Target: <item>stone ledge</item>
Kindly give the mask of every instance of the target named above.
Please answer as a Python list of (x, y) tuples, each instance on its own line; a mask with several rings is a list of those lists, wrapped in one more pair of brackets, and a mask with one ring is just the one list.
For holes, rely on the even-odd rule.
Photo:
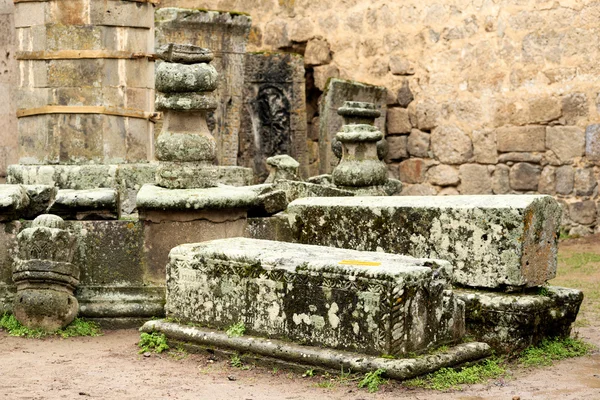
[(547, 293), (543, 295), (535, 294), (509, 294), (462, 289), (454, 289), (455, 295), (466, 303), (466, 322), (467, 334), (472, 336), (477, 340), (483, 341), (491, 345), (495, 350), (503, 352), (513, 352), (536, 344), (542, 339), (552, 337), (568, 337), (579, 310), (584, 295), (580, 290), (557, 287), (546, 287)]
[(287, 213), (300, 243), (349, 248), (447, 260), (453, 264), (455, 281), (463, 286), (508, 289), (539, 286), (555, 276), (558, 234), (561, 212), (560, 204), (550, 196), (536, 195), (497, 195), (493, 196), (456, 196), (434, 197), (429, 196), (306, 198), (296, 200), (288, 206)]
[(179, 324), (156, 320), (147, 322), (140, 330), (144, 332), (159, 332), (164, 334), (170, 339), (211, 347), (224, 348), (246, 353), (252, 353), (303, 365), (323, 367), (339, 371), (343, 368), (358, 373), (367, 373), (381, 368), (386, 371), (385, 375), (391, 379), (405, 380), (436, 371), (442, 368), (447, 368), (470, 362), (479, 361), (493, 354), (488, 344), (475, 342), (456, 345), (445, 352), (433, 355), (427, 355), (419, 358), (393, 359), (368, 356), (362, 354), (309, 346), (304, 346), (280, 340), (267, 339), (250, 336), (236, 337), (230, 337), (224, 332), (203, 328), (186, 326)]
[(80, 306), (80, 316), (88, 318), (142, 318), (159, 317), (164, 315), (165, 291), (165, 287), (157, 286), (127, 286), (121, 287), (99, 286), (82, 286), (77, 289), (76, 295)]
[(117, 190), (100, 188), (101, 189), (73, 190), (71, 189), (59, 190), (55, 200), (50, 208), (49, 213), (57, 215), (67, 219), (86, 220), (92, 220), (96, 219), (105, 220), (117, 220), (120, 216), (120, 207), (119, 194)]

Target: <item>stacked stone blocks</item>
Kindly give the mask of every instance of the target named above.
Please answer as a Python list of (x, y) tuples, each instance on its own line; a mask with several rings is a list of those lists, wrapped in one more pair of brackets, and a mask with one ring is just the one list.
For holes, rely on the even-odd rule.
[(153, 51), (153, 4), (139, 2), (78, 0), (69, 2), (21, 2), (16, 4), (15, 23), (18, 48), (17, 58), (19, 67), (18, 92), (16, 98), (19, 120), (19, 162), (23, 164), (37, 164), (120, 163), (146, 161), (152, 158), (152, 117), (154, 94), (154, 62), (148, 57)]

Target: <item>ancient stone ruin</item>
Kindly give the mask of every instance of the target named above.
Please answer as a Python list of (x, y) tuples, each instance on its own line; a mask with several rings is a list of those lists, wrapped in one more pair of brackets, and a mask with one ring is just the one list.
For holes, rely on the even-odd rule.
[[(383, 140), (391, 125), (383, 87), (331, 78), (325, 85), (318, 118), (307, 125), (309, 103), (299, 56), (245, 53), (252, 18), (234, 13), (168, 8), (155, 12), (150, 2), (85, 0), (86, 10), (73, 11), (61, 2), (17, 2), (15, 10), (19, 39), (19, 68), (23, 72), (19, 92), (19, 163), (8, 167), (7, 184), (0, 185), (0, 312), (12, 312), (23, 325), (53, 331), (66, 325), (77, 315), (124, 326), (144, 324), (141, 330), (165, 332), (169, 340), (248, 352), (297, 364), (365, 372), (383, 367), (389, 377), (404, 379), (463, 363), (481, 361), (496, 351), (515, 351), (550, 337), (569, 335), (584, 295), (578, 290), (547, 286), (557, 271), (557, 250), (563, 207), (553, 196), (536, 194), (449, 196), (411, 196), (427, 171), (437, 170), (436, 180), (452, 181), (453, 167), (410, 158), (399, 167), (409, 186), (389, 175), (386, 163), (396, 143)], [(459, 130), (427, 123), (430, 112), (416, 112), (419, 131), (408, 137), (410, 151), (427, 156), (430, 140), (435, 154), (447, 154), (448, 165), (455, 163), (458, 151), (432, 139), (443, 131), (451, 145), (462, 141)], [(246, 336), (230, 337), (222, 331), (235, 323), (246, 327)], [(510, 169), (509, 175), (525, 176), (531, 167), (523, 160)], [(305, 50), (314, 75), (331, 54), (311, 58)], [(498, 144), (530, 139), (521, 132), (504, 141), (501, 131)], [(321, 156), (320, 168), (310, 168), (311, 153)], [(448, 348), (436, 356), (426, 354), (444, 345)], [(317, 128), (319, 143), (309, 140)]]

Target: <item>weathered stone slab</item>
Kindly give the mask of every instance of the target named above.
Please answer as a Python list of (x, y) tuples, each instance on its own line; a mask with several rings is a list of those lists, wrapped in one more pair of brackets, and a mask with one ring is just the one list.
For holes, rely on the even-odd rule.
[(58, 191), (57, 187), (45, 185), (24, 185), (24, 187), (30, 200), (28, 208), (24, 218), (32, 218), (45, 213), (54, 201)]
[(429, 257), (447, 260), (453, 264), (455, 283), (471, 287), (504, 288), (530, 287), (541, 285), (556, 275), (557, 244), (561, 213), (561, 208), (558, 202), (550, 196), (532, 195), (508, 195), (500, 196), (389, 197), (367, 198), (352, 197), (346, 198), (312, 198), (298, 199), (290, 204), (287, 211), (291, 222), (297, 231), (298, 241), (303, 243), (409, 255), (415, 257)]
[(58, 215), (65, 218), (81, 220), (106, 219), (118, 219), (120, 215), (119, 193), (114, 189), (92, 189), (80, 190), (64, 189), (58, 191), (55, 201), (50, 208), (49, 213)]
[(26, 190), (22, 185), (0, 185), (0, 221), (5, 221), (20, 218), (25, 213), (30, 202), (30, 200)]
[(217, 142), (217, 156), (219, 165), (228, 166), (233, 166), (237, 164), (238, 145), (238, 136), (242, 106), (242, 90), (244, 83), (244, 65), (247, 41), (251, 25), (251, 17), (241, 14), (193, 9), (187, 9), (166, 7), (157, 10), (155, 15), (156, 39), (156, 47), (170, 43), (182, 43), (189, 44), (212, 50), (216, 59), (210, 64), (215, 67), (220, 77), (216, 93), (219, 100), (217, 109), (209, 117), (209, 126)]
[(353, 196), (356, 194), (352, 191), (339, 189), (334, 187), (307, 182), (284, 180), (279, 180), (274, 183), (274, 189), (284, 191), (286, 194), (288, 202), (294, 201), (299, 198), (308, 197), (342, 197)]
[[(244, 187), (221, 186), (212, 188), (196, 189), (167, 189), (152, 185), (144, 185), (138, 193), (137, 200), (137, 207), (143, 219), (146, 212), (153, 211), (179, 211), (188, 212), (208, 210), (248, 209), (261, 206), (264, 202), (265, 198), (261, 196), (273, 191), (271, 185), (259, 185)], [(282, 211), (279, 209), (274, 212)]]
[(347, 350), (356, 350), (368, 354), (388, 354), (399, 356), (412, 352), (420, 352), (432, 345), (459, 340), (463, 333), (462, 318), (462, 304), (456, 302), (448, 288), (452, 268), (446, 261), (415, 259), (403, 256), (240, 238), (233, 238), (179, 246), (171, 251), (167, 268), (167, 316), (222, 328), (243, 321), (249, 333), (263, 336), (284, 338), (309, 344)]
[(577, 316), (584, 295), (580, 290), (556, 287), (547, 287), (544, 294), (507, 294), (492, 292), (465, 290), (455, 290), (456, 295), (466, 303), (466, 318), (467, 334), (479, 340), (489, 344), (497, 351), (504, 352), (514, 352), (536, 344), (544, 338), (561, 337), (568, 337), (571, 331), (571, 327)]
[(258, 182), (263, 182), (268, 174), (267, 158), (278, 155), (288, 154), (300, 163), (302, 175), (306, 175), (306, 171), (308, 161), (306, 144), (307, 138), (305, 70), (302, 57), (287, 53), (263, 53), (247, 53), (245, 60), (245, 71), (243, 109), (239, 138), (238, 165), (254, 168)]
[(332, 142), (344, 123), (342, 116), (338, 115), (338, 109), (343, 106), (346, 101), (354, 101), (374, 103), (381, 110), (381, 116), (375, 120), (375, 125), (381, 132), (385, 132), (387, 93), (384, 87), (368, 85), (362, 83), (337, 79), (331, 79), (321, 99), (320, 104), (319, 155), (320, 162), (319, 173), (324, 174), (331, 173), (339, 160), (333, 153), (331, 147)]
[(586, 145), (585, 150), (586, 156), (589, 160), (594, 161), (600, 161), (600, 124), (589, 125), (586, 129), (585, 136)]

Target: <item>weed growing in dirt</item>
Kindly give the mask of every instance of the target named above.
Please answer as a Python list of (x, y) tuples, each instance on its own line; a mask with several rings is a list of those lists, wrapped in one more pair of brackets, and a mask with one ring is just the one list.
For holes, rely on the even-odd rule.
[(377, 392), (379, 389), (380, 385), (387, 384), (388, 381), (381, 376), (385, 373), (385, 370), (380, 368), (374, 371), (371, 371), (365, 374), (364, 378), (358, 383), (358, 388), (367, 388), (370, 393)]
[(184, 347), (180, 345), (175, 349), (171, 349), (168, 354), (170, 357), (178, 361), (182, 360), (188, 357), (188, 352), (183, 348)]
[(31, 329), (24, 326), (18, 321), (14, 315), (6, 313), (0, 319), (0, 329), (6, 330), (9, 335), (30, 338), (40, 338), (52, 335), (57, 335), (65, 338), (83, 336), (101, 336), (101, 329), (96, 323), (79, 318), (77, 318), (70, 324), (66, 327), (53, 332), (49, 332), (42, 329)]
[(169, 350), (166, 338), (164, 334), (156, 332), (150, 333), (142, 333), (140, 337), (140, 341), (138, 343), (138, 347), (140, 348), (139, 353), (140, 354), (148, 352), (162, 353), (164, 351)]
[(314, 369), (311, 368), (311, 369), (306, 370), (302, 376), (303, 377), (313, 377), (314, 375)]
[(232, 325), (228, 328), (226, 332), (229, 337), (240, 337), (244, 335), (246, 329), (244, 324), (243, 322), (239, 322), (237, 323)]
[(403, 384), (409, 387), (418, 387), (437, 390), (457, 389), (461, 384), (474, 384), (484, 382), (490, 379), (497, 378), (505, 374), (506, 370), (501, 360), (497, 358), (493, 358), (484, 361), (483, 363), (458, 369), (447, 368), (443, 368), (431, 374), (405, 381)]
[(240, 356), (237, 354), (232, 354), (230, 358), (230, 362), (231, 366), (237, 368), (241, 368), (243, 367), (243, 363)]
[(552, 365), (553, 361), (561, 360), (567, 358), (577, 357), (586, 355), (592, 350), (592, 346), (578, 339), (572, 338), (563, 338), (551, 340), (545, 339), (537, 346), (531, 346), (522, 352), (518, 359), (520, 363), (526, 366), (531, 367), (545, 366)]

